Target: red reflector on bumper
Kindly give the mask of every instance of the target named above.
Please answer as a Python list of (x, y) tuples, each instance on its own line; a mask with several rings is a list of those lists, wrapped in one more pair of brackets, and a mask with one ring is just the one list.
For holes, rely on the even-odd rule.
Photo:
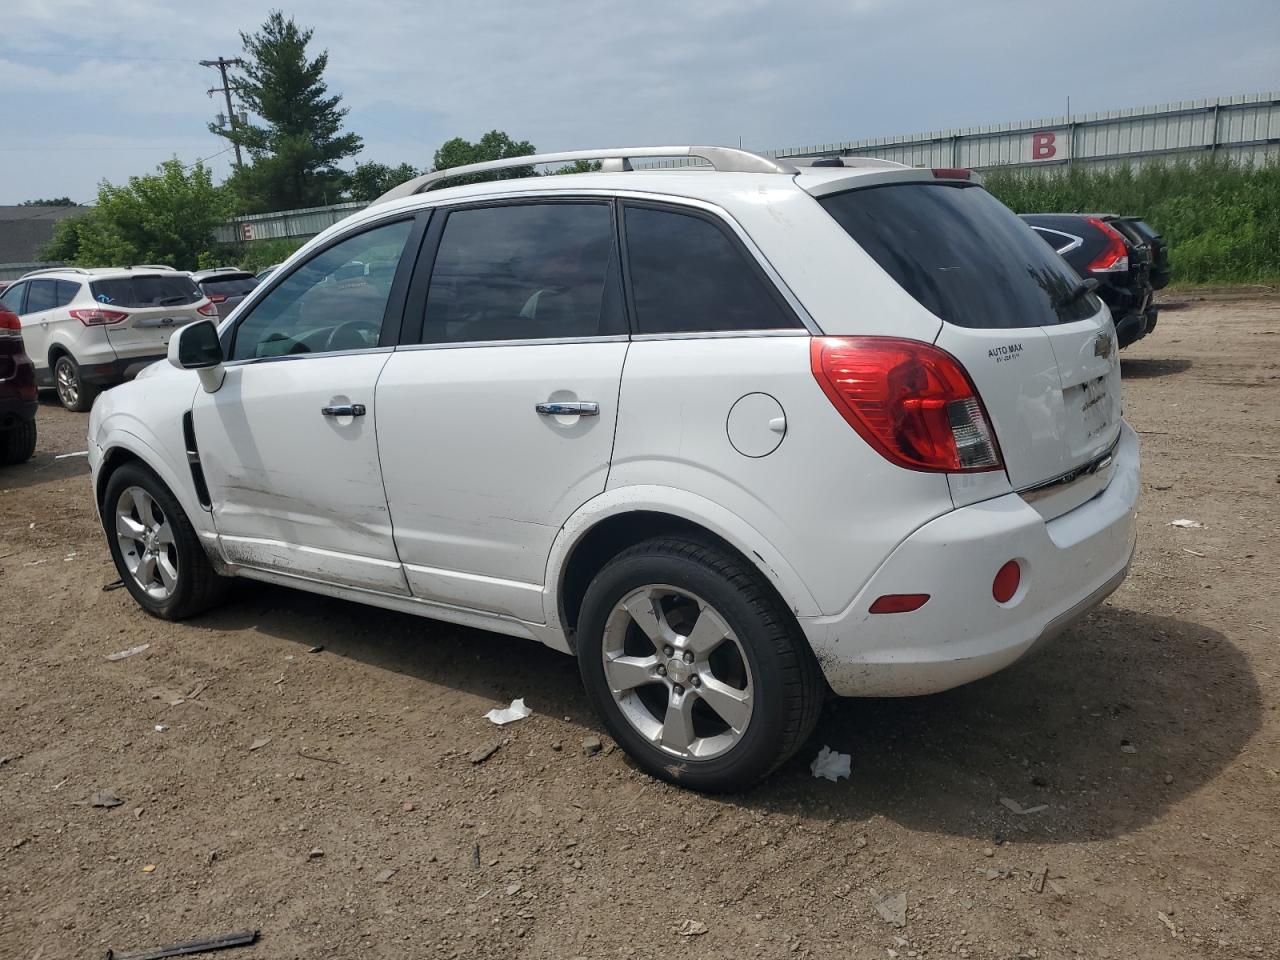
[(1007, 603), (1017, 592), (1020, 582), (1020, 569), (1017, 561), (1011, 560), (1002, 566), (994, 578), (992, 591), (993, 597), (998, 603)]
[(930, 594), (892, 594), (882, 596), (875, 600), (869, 609), (871, 614), (885, 614), (909, 612), (919, 609), (929, 600)]

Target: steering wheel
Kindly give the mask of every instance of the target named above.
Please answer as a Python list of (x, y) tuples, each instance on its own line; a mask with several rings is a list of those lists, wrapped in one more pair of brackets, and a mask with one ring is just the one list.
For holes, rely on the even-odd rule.
[[(341, 323), (332, 330), (326, 342), (325, 351), (348, 349), (362, 349), (376, 345), (381, 332), (381, 324), (367, 319), (361, 319)], [(371, 338), (366, 336), (366, 333), (371, 334)]]

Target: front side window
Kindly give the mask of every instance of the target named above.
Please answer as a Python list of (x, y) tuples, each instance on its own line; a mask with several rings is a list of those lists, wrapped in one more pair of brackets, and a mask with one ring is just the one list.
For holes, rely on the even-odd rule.
[(29, 282), (29, 289), (25, 311), (29, 314), (54, 309), (57, 303), (56, 294), (56, 284), (54, 280), (33, 280)]
[(482, 207), (450, 212), (435, 259), (427, 299), (423, 338), (428, 344), (599, 336), (626, 333), (616, 267), (614, 226), (611, 205), (591, 202), (561, 202)]
[(16, 283), (6, 289), (0, 296), (0, 303), (6, 309), (15, 314), (20, 314), (24, 312), (22, 301), (26, 287), (26, 283)]
[(741, 250), (721, 228), (706, 219), (662, 209), (627, 206), (624, 214), (628, 260), (635, 307), (636, 333), (643, 334), (768, 330), (798, 327), (796, 319), (782, 306)]
[(232, 361), (372, 348), (379, 344), (394, 277), (413, 223), (409, 219), (377, 227), (348, 238), (320, 252), (293, 271), (258, 303), (237, 327), (231, 352)]

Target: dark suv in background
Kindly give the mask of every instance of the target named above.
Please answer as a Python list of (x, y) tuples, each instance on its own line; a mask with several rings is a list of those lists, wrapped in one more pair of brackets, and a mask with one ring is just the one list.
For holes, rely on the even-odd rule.
[(21, 323), (17, 315), (0, 306), (0, 465), (21, 464), (31, 457), (36, 447), (37, 431), (35, 421), (38, 402), (34, 367), (25, 352)]
[(1085, 279), (1092, 278), (1098, 282), (1097, 293), (1110, 308), (1116, 328), (1119, 347), (1124, 348), (1151, 332), (1157, 324), (1158, 309), (1153, 302), (1154, 290), (1164, 286), (1169, 280), (1167, 249), (1162, 238), (1140, 219), (1106, 214), (1022, 214), (1022, 218)]
[(261, 281), (253, 274), (235, 267), (222, 267), (192, 272), (191, 276), (201, 291), (216, 307), (219, 320), (226, 318), (231, 312)]

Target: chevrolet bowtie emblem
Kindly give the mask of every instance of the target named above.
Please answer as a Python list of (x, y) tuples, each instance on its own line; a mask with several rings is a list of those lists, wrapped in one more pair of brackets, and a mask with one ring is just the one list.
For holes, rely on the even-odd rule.
[(1093, 343), (1093, 351), (1095, 356), (1101, 358), (1105, 358), (1109, 357), (1112, 351), (1113, 339), (1108, 333), (1102, 333), (1097, 336)]

